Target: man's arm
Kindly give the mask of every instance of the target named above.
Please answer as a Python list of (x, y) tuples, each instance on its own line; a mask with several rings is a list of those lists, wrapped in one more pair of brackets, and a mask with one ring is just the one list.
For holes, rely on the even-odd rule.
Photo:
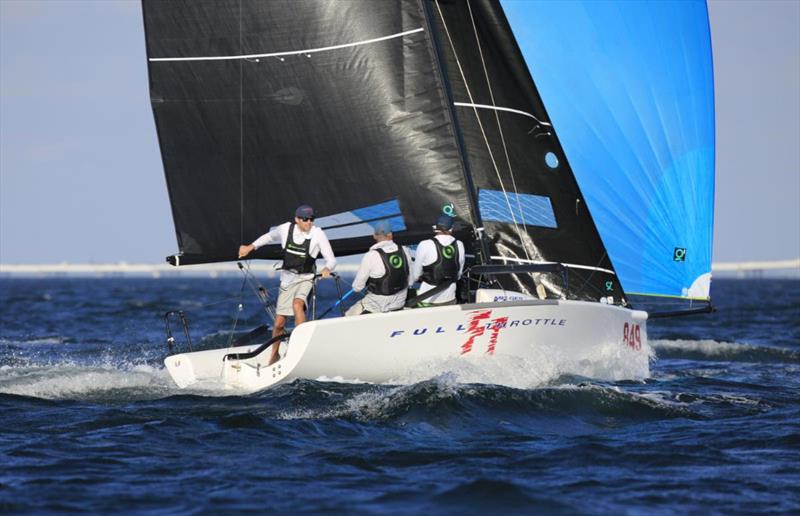
[(463, 242), (458, 239), (457, 244), (459, 251), (459, 269), (458, 278), (460, 279), (463, 273), (465, 262), (465, 250)]
[(329, 241), (325, 233), (320, 229), (317, 233), (318, 243), (320, 252), (325, 260), (325, 265), (321, 272), (322, 277), (327, 278), (333, 271), (336, 265), (336, 260)]
[(281, 225), (264, 234), (259, 237), (249, 245), (243, 245), (239, 247), (239, 252), (238, 254), (239, 258), (244, 258), (253, 251), (263, 246), (273, 242), (282, 242), (281, 233), (281, 229), (283, 225)]
[(354, 280), (352, 284), (353, 291), (361, 292), (366, 286), (366, 282), (368, 281), (370, 273), (370, 255), (374, 251), (368, 251), (362, 259)]
[(412, 262), (410, 283), (416, 283), (422, 275), (422, 270), (424, 265), (424, 261), (428, 260), (430, 252), (429, 249), (433, 246), (433, 242), (426, 240), (419, 243), (417, 247), (416, 256), (415, 260)]
[(413, 271), (412, 268), (414, 264), (409, 249), (405, 246), (401, 246), (404, 252), (407, 261), (409, 274), (408, 279), (409, 288), (413, 283), (412, 279), (413, 275)]

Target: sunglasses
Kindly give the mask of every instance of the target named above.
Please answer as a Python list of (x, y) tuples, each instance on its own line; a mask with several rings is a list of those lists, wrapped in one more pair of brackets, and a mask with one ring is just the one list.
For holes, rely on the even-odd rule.
[(315, 217), (299, 217), (299, 221), (300, 220), (304, 222), (312, 221), (312, 223), (315, 219)]

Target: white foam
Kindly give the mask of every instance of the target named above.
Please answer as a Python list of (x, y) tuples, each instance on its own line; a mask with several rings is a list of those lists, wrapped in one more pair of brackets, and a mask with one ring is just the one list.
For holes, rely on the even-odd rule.
[(61, 344), (65, 342), (65, 338), (58, 336), (53, 336), (49, 337), (33, 338), (28, 339), (16, 340), (0, 339), (0, 344), (25, 345), (46, 345)]
[(759, 349), (755, 346), (707, 339), (703, 340), (651, 340), (650, 343), (656, 352), (661, 349), (666, 350), (688, 351), (697, 352), (710, 356), (722, 355), (727, 353)]
[[(616, 342), (596, 347), (593, 353), (579, 361), (569, 359), (555, 346), (540, 345), (535, 350), (531, 350), (532, 358), (523, 359), (519, 357), (499, 354), (493, 357), (455, 357), (427, 363), (414, 368), (401, 377), (395, 379), (390, 383), (411, 384), (430, 379), (446, 373), (448, 377), (459, 383), (491, 384), (523, 389), (538, 388), (549, 384), (561, 376), (567, 374), (595, 378), (605, 378), (613, 381), (629, 379), (641, 379), (649, 376), (648, 363), (653, 357), (651, 348), (636, 351), (620, 346)], [(642, 360), (641, 353), (647, 353), (647, 361)]]
[(175, 390), (165, 370), (145, 365), (136, 365), (131, 367), (119, 368), (106, 365), (78, 365), (71, 363), (61, 363), (53, 365), (46, 365), (15, 367), (5, 366), (0, 369), (0, 393), (28, 396), (47, 399), (78, 399), (102, 397), (104, 393), (115, 391), (136, 391), (136, 398), (160, 398)]

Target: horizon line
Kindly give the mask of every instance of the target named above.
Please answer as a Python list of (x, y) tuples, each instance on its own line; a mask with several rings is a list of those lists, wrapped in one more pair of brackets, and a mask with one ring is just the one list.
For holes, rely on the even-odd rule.
[[(73, 263), (65, 262), (45, 264), (10, 264), (0, 263), (0, 276), (59, 275), (103, 275), (110, 274), (133, 275), (149, 275), (155, 277), (166, 275), (206, 275), (214, 277), (221, 275), (238, 274), (239, 269), (234, 262), (226, 262), (176, 267), (166, 263), (155, 264), (141, 263), (130, 263), (122, 261), (114, 263)], [(735, 273), (739, 274), (769, 271), (786, 271), (800, 275), (800, 257), (795, 259), (781, 260), (730, 262), (712, 262), (712, 273)], [(261, 260), (257, 263), (250, 263), (248, 268), (271, 277), (276, 276), (281, 270), (276, 268), (277, 260)], [(358, 269), (359, 263), (337, 263), (336, 271), (346, 273), (355, 273)]]

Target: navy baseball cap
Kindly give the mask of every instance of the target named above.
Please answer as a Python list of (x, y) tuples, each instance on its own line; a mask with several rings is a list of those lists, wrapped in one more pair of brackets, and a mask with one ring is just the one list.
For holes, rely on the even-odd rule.
[(295, 216), (299, 218), (315, 218), (314, 209), (309, 205), (303, 204), (297, 208), (295, 212)]
[(454, 217), (445, 214), (441, 214), (437, 220), (435, 227), (437, 229), (447, 230), (449, 231), (453, 226), (454, 221)]

